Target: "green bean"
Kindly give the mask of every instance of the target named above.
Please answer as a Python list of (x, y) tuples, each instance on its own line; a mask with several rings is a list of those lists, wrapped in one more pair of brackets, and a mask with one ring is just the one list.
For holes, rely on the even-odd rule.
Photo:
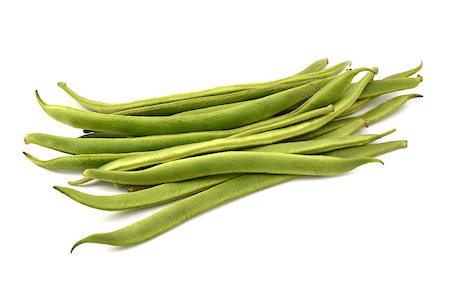
[(392, 114), (404, 105), (410, 99), (422, 97), (422, 95), (414, 94), (406, 94), (408, 95), (403, 95), (392, 98), (370, 110), (362, 114), (355, 116), (338, 120), (332, 121), (325, 125), (321, 128), (312, 132), (293, 138), (293, 140), (308, 140), (319, 136), (332, 131), (342, 126), (352, 120), (357, 119), (363, 118), (367, 120), (371, 124), (381, 120), (387, 117)]
[[(41, 160), (25, 152), (22, 153), (35, 164), (39, 166), (50, 170), (75, 171), (82, 171), (89, 168), (98, 168), (112, 161), (128, 156), (130, 155), (126, 153), (110, 154), (87, 154), (67, 156), (58, 157), (50, 160)], [(140, 153), (137, 152), (133, 155), (137, 155)]]
[[(146, 135), (168, 134), (211, 130), (228, 129), (238, 127), (268, 118), (296, 102), (309, 97), (322, 87), (328, 83), (329, 79), (322, 79), (311, 83), (257, 99), (244, 102), (239, 106), (231, 109), (216, 112), (208, 114), (188, 115), (181, 117), (139, 117), (94, 113), (67, 107), (52, 105), (48, 105), (41, 100), (38, 94), (36, 94), (39, 103), (47, 114), (57, 120), (73, 127), (92, 130), (139, 136)], [(368, 69), (359, 69), (346, 74), (341, 75), (340, 77), (348, 78), (349, 74), (354, 76), (358, 73)]]
[(265, 152), (269, 152), (293, 154), (300, 154), (307, 155), (318, 154), (334, 150), (339, 149), (357, 146), (365, 145), (379, 139), (392, 133), (396, 130), (393, 129), (378, 135), (367, 135), (369, 134), (342, 136), (332, 137), (307, 141), (292, 142), (273, 144), (262, 146), (246, 149), (246, 151)]
[(376, 144), (370, 144), (363, 146), (358, 146), (341, 149), (332, 151), (325, 153), (325, 155), (346, 158), (351, 158), (355, 156), (365, 156), (369, 157), (397, 150), (397, 149), (406, 148), (407, 146), (407, 140), (400, 140), (398, 141), (393, 141)]
[(412, 75), (413, 75), (419, 71), (420, 71), (423, 66), (423, 62), (421, 61), (420, 65), (415, 68), (412, 69), (407, 71), (391, 75), (385, 78), (395, 78), (408, 77)]
[(112, 211), (150, 207), (163, 204), (189, 196), (238, 176), (234, 174), (227, 174), (221, 175), (194, 179), (180, 182), (162, 184), (135, 192), (123, 194), (107, 196), (97, 196), (77, 191), (73, 189), (59, 186), (55, 186), (54, 188), (76, 201), (93, 208)]
[(352, 105), (367, 84), (372, 80), (374, 73), (370, 72), (358, 83), (358, 89), (352, 89), (352, 93), (344, 93), (340, 91), (343, 96), (335, 105), (335, 109), (332, 113), (304, 122), (280, 129), (268, 131), (258, 134), (237, 138), (222, 138), (203, 142), (195, 143), (172, 147), (161, 150), (147, 152), (146, 155), (133, 156), (113, 161), (100, 168), (107, 170), (113, 170), (117, 169), (124, 170), (131, 170), (166, 162), (190, 156), (214, 152), (247, 148), (275, 143), (300, 135), (313, 131), (321, 127)]
[(272, 81), (261, 83), (246, 84), (217, 87), (212, 89), (187, 93), (177, 94), (155, 98), (151, 98), (124, 103), (111, 104), (90, 100), (79, 95), (69, 88), (68, 88), (66, 84), (61, 82), (57, 84), (82, 106), (90, 110), (102, 113), (111, 113), (134, 108), (176, 101), (201, 97), (218, 95), (260, 87), (264, 85), (276, 83), (288, 83), (294, 81), (317, 79), (323, 78), (339, 74), (351, 62), (343, 62), (325, 70), (313, 73), (292, 76), (285, 79)]
[(263, 97), (272, 94), (310, 83), (315, 80), (307, 80), (305, 81), (299, 81), (290, 83), (274, 84), (260, 88), (241, 91), (220, 95), (196, 98), (177, 101), (146, 106), (124, 110), (112, 113), (121, 115), (146, 116), (150, 115), (154, 116), (167, 115), (173, 115), (182, 112), (203, 108), (246, 101)]
[(153, 135), (140, 137), (122, 138), (71, 138), (39, 133), (33, 133), (26, 135), (24, 139), (26, 144), (35, 144), (66, 153), (73, 154), (87, 154), (110, 153), (125, 153), (146, 151), (163, 149), (169, 147), (198, 142), (225, 137), (230, 134), (229, 130), (220, 130), (216, 131), (207, 131), (186, 133), (163, 135)]
[(87, 169), (82, 174), (87, 178), (122, 184), (142, 185), (157, 184), (187, 180), (195, 178), (221, 174), (244, 173), (261, 173), (282, 174), (323, 176), (339, 174), (350, 170), (362, 164), (378, 161), (376, 159), (368, 158), (364, 158), (352, 159), (348, 161), (343, 161), (343, 159), (313, 155), (298, 155), (258, 152), (236, 151), (227, 151), (182, 159), (161, 164), (147, 169), (136, 171), (113, 171), (97, 169)]
[[(250, 134), (256, 133), (286, 126), (301, 122), (323, 115), (333, 112), (333, 106), (328, 106), (300, 114), (280, 123), (269, 125), (270, 119), (233, 129), (226, 130), (185, 133), (164, 135), (157, 135), (141, 137), (104, 139), (106, 138), (70, 138), (38, 133), (27, 134), (24, 139), (26, 144), (35, 144), (70, 154), (90, 154), (143, 152), (141, 151), (157, 150), (169, 147), (221, 138), (231, 135), (243, 132)], [(100, 160), (112, 158), (109, 154), (99, 158)], [(116, 159), (131, 155), (129, 154), (116, 156)], [(86, 159), (90, 157), (75, 157)]]

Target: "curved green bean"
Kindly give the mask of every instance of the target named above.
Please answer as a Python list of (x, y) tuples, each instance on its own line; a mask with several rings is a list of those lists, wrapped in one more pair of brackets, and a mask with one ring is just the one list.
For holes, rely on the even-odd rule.
[[(94, 113), (63, 106), (49, 105), (42, 101), (38, 94), (36, 94), (39, 103), (46, 113), (56, 120), (73, 127), (92, 130), (139, 136), (146, 135), (168, 134), (211, 130), (228, 129), (238, 127), (265, 119), (270, 117), (301, 100), (309, 97), (322, 87), (328, 83), (329, 79), (322, 79), (311, 83), (257, 99), (244, 102), (240, 105), (234, 108), (209, 114), (191, 115), (176, 117), (140, 117)], [(342, 75), (345, 79), (349, 77), (349, 74), (354, 76), (358, 73), (368, 69), (359, 69)]]
[(297, 155), (277, 153), (237, 151), (228, 151), (181, 159), (161, 164), (147, 169), (135, 171), (115, 171), (96, 169), (87, 169), (82, 174), (87, 178), (122, 184), (142, 185), (157, 184), (187, 180), (195, 178), (221, 174), (244, 173), (260, 173), (283, 174), (300, 175), (323, 176), (334, 175), (349, 171), (362, 164), (373, 162), (380, 162), (376, 159), (370, 158), (364, 158), (350, 159), (347, 161), (337, 158), (313, 155)]
[(151, 116), (172, 115), (187, 111), (215, 106), (220, 106), (227, 104), (236, 103), (259, 98), (310, 83), (315, 80), (308, 80), (304, 81), (300, 81), (289, 83), (275, 84), (259, 88), (212, 96), (188, 99), (140, 107), (128, 109), (111, 113), (114, 114), (139, 116), (146, 116), (153, 115)]
[(112, 211), (150, 207), (163, 204), (189, 196), (238, 176), (235, 174), (227, 174), (223, 175), (220, 175), (189, 180), (180, 182), (163, 184), (148, 188), (135, 192), (123, 194), (106, 196), (97, 196), (77, 191), (71, 188), (56, 186), (54, 188), (76, 201), (93, 208)]
[(335, 150), (325, 153), (325, 155), (346, 158), (352, 158), (355, 156), (365, 156), (369, 157), (374, 156), (379, 156), (377, 155), (397, 150), (397, 149), (406, 148), (408, 144), (406, 140), (399, 140), (397, 141), (393, 141), (376, 144), (370, 144), (362, 146), (358, 146), (346, 148)]
[(244, 84), (218, 87), (206, 90), (172, 95), (154, 98), (151, 98), (123, 103), (110, 104), (102, 102), (90, 100), (79, 95), (72, 90), (63, 82), (57, 83), (64, 91), (81, 105), (90, 110), (102, 113), (111, 113), (129, 109), (151, 105), (201, 97), (218, 95), (260, 87), (264, 85), (278, 83), (288, 83), (294, 81), (317, 79), (323, 78), (339, 74), (343, 70), (351, 63), (347, 61), (336, 65), (325, 70), (308, 74), (295, 75), (284, 79), (260, 83)]

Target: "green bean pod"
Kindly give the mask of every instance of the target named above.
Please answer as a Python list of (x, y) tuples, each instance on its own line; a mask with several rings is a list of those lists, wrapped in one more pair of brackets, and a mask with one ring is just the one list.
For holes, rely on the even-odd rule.
[(348, 66), (351, 62), (343, 62), (325, 70), (308, 74), (295, 75), (284, 79), (260, 83), (244, 84), (218, 87), (206, 90), (172, 95), (154, 98), (151, 98), (123, 103), (110, 104), (91, 100), (78, 95), (63, 82), (57, 83), (64, 91), (81, 105), (87, 109), (101, 113), (111, 113), (146, 106), (171, 102), (202, 97), (220, 95), (250, 89), (258, 88), (265, 85), (279, 83), (287, 83), (295, 81), (319, 79), (337, 75)]
[(56, 186), (54, 188), (76, 201), (93, 208), (112, 211), (150, 207), (151, 207), (163, 204), (189, 196), (238, 176), (237, 174), (227, 174), (189, 180), (180, 182), (162, 184), (135, 192), (123, 194), (107, 196), (97, 196), (77, 191), (71, 188)]
[(173, 115), (178, 113), (202, 108), (206, 108), (214, 106), (221, 106), (225, 104), (230, 104), (259, 98), (310, 83), (315, 80), (308, 80), (304, 81), (300, 81), (288, 83), (275, 84), (259, 88), (241, 91), (219, 95), (182, 100), (178, 101), (158, 104), (123, 110), (111, 114), (140, 116), (150, 116)]
[(402, 148), (406, 148), (408, 144), (406, 140), (400, 140), (396, 141), (393, 141), (376, 144), (370, 144), (362, 146), (357, 146), (330, 151), (324, 155), (345, 158), (351, 158), (355, 156), (365, 156), (369, 157), (397, 150)]
[(147, 169), (135, 171), (115, 171), (96, 169), (87, 169), (82, 174), (87, 178), (128, 185), (144, 185), (157, 184), (187, 180), (195, 178), (221, 174), (240, 173), (262, 173), (281, 174), (300, 175), (323, 176), (336, 175), (353, 169), (360, 165), (371, 162), (380, 162), (376, 159), (370, 158), (365, 158), (349, 159), (348, 161), (338, 158), (328, 157), (313, 155), (298, 155), (260, 152), (232, 151), (228, 151), (187, 158), (169, 162), (152, 167)]
[[(209, 114), (192, 115), (188, 115), (181, 117), (162, 116), (148, 117), (140, 117), (94, 113), (63, 106), (49, 105), (42, 101), (37, 93), (36, 94), (39, 103), (46, 113), (56, 120), (76, 128), (116, 133), (135, 136), (179, 133), (212, 130), (228, 129), (238, 127), (265, 119), (270, 117), (301, 100), (309, 97), (316, 92), (330, 81), (330, 79), (322, 79), (311, 83), (274, 94), (258, 99), (247, 101), (234, 108)], [(350, 72), (354, 77), (357, 73), (368, 69), (360, 69)], [(345, 74), (340, 77), (346, 78), (349, 76)]]

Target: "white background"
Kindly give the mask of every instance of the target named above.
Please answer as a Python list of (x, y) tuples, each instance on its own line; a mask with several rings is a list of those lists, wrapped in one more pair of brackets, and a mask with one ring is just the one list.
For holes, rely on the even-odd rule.
[[(2, 193), (1, 202), (0, 285), (44, 284), (49, 285), (137, 285), (145, 283), (159, 285), (450, 285), (450, 197), (448, 185), (448, 108), (450, 101), (448, 91), (448, 11), (442, 1), (222, 1), (166, 1), (162, 4), (145, 1), (2, 1), (0, 5), (0, 24), (1, 156)], [(52, 185), (64, 185), (79, 174), (50, 172), (33, 165), (20, 152), (27, 151), (43, 159), (55, 157), (58, 153), (23, 144), (23, 136), (34, 131), (78, 137), (80, 131), (65, 126), (46, 116), (35, 101), (34, 90), (38, 88), (43, 99), (50, 103), (80, 107), (55, 85), (64, 80), (80, 94), (98, 100), (116, 102), (235, 83), (275, 79), (295, 73), (311, 62), (327, 56), (332, 64), (351, 59), (354, 66), (380, 67), (380, 77), (414, 67), (423, 59), (424, 83), (414, 91), (424, 94), (425, 98), (412, 100), (396, 115), (363, 131), (372, 134), (394, 128), (399, 130), (385, 140), (407, 139), (410, 147), (381, 157), (386, 165), (372, 164), (361, 167), (346, 175), (323, 179), (301, 179), (257, 193), (204, 214), (153, 240), (135, 247), (123, 248), (89, 244), (80, 246), (72, 255), (68, 253), (73, 242), (89, 234), (114, 230), (145, 217), (155, 210), (147, 210), (113, 213), (91, 209), (76, 203), (52, 189)], [(96, 184), (82, 190), (94, 193), (113, 193), (109, 186)]]

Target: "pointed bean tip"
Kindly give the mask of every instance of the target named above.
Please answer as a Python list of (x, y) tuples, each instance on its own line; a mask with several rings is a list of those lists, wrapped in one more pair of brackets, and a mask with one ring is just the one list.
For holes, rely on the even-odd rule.
[(53, 189), (57, 190), (61, 192), (63, 192), (63, 187), (59, 186), (53, 186)]
[(36, 98), (38, 102), (41, 106), (42, 107), (46, 106), (46, 103), (43, 101), (38, 92), (38, 90), (36, 90), (35, 93)]
[(68, 85), (64, 82), (59, 82), (56, 84), (60, 87), (65, 87)]
[(366, 127), (367, 129), (370, 125), (370, 122), (368, 120), (364, 119), (362, 119), (364, 123), (364, 124)]
[(83, 243), (81, 240), (79, 241), (73, 245), (70, 251), (70, 254), (72, 254), (75, 248), (79, 246), (79, 245)]

